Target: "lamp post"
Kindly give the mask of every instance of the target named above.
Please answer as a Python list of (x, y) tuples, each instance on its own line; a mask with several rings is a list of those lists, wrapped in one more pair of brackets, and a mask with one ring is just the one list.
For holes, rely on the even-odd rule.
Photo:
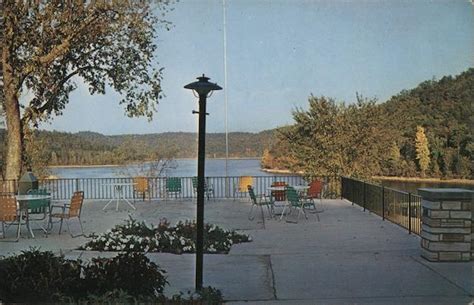
[(204, 243), (203, 239), (204, 223), (204, 210), (205, 162), (205, 144), (206, 122), (206, 101), (213, 91), (223, 89), (216, 84), (209, 82), (209, 78), (203, 74), (197, 81), (184, 86), (185, 89), (193, 90), (193, 92), (199, 99), (199, 111), (193, 111), (193, 114), (198, 113), (199, 115), (198, 140), (198, 170), (197, 174), (198, 178), (197, 193), (197, 215), (196, 220), (197, 230), (196, 253), (195, 290), (201, 290), (203, 282), (203, 250)]

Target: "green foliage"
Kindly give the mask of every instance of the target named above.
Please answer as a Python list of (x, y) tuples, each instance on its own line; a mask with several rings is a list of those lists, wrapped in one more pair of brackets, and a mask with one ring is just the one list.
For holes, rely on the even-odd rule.
[(280, 142), (286, 142), (288, 149), (287, 159), (289, 168), (295, 171), (302, 171), (309, 175), (317, 176), (322, 175), (337, 175), (368, 176), (373, 172), (379, 170), (379, 163), (373, 160), (379, 161), (382, 156), (386, 155), (387, 147), (376, 144), (386, 140), (390, 136), (379, 127), (380, 121), (381, 108), (372, 100), (368, 100), (359, 96), (356, 104), (348, 105), (337, 103), (332, 99), (310, 96), (309, 101), (309, 110), (298, 109), (292, 113), (296, 124), (280, 130)]
[(4, 258), (0, 260), (0, 300), (7, 302), (17, 302), (26, 303), (42, 301), (51, 301), (61, 294), (75, 296), (77, 292), (77, 284), (81, 281), (80, 276), (82, 268), (80, 261), (75, 261), (67, 260), (60, 256), (56, 256), (51, 252), (42, 252), (37, 249), (32, 249), (28, 251), (23, 251), (20, 255)]
[(223, 304), (222, 293), (217, 289), (208, 286), (199, 292), (185, 295), (181, 293), (168, 298), (163, 295), (163, 289), (168, 283), (165, 277), (165, 272), (147, 258), (144, 254), (135, 252), (122, 253), (113, 258), (94, 258), (91, 262), (86, 264), (79, 260), (67, 260), (62, 256), (57, 256), (49, 251), (43, 252), (36, 249), (31, 249), (18, 255), (0, 259), (0, 302), (29, 304), (36, 303), (89, 304)]
[(83, 269), (83, 291), (87, 291), (89, 294), (100, 295), (116, 289), (124, 291), (128, 294), (134, 296), (152, 296), (162, 294), (165, 285), (168, 283), (164, 275), (165, 271), (161, 269), (154, 263), (149, 260), (143, 253), (135, 252), (124, 252), (110, 259), (102, 258), (93, 258), (91, 262)]
[[(162, 220), (158, 226), (149, 226), (144, 222), (140, 222), (130, 217), (125, 224), (116, 226), (105, 233), (97, 235), (91, 235), (92, 239), (84, 245), (80, 249), (103, 251), (129, 251), (152, 252), (166, 252), (178, 254), (185, 253), (194, 253), (196, 249), (196, 223), (193, 221), (178, 222), (173, 228), (166, 220)], [(252, 239), (246, 235), (223, 229), (215, 225), (205, 224), (204, 231), (204, 251), (207, 253), (228, 253), (232, 245), (236, 243), (248, 242)]]
[[(271, 144), (269, 152), (273, 157), (274, 168), (286, 168), (295, 171), (302, 171), (310, 175), (326, 175), (341, 174), (367, 177), (375, 175), (402, 176), (417, 176), (426, 172), (434, 176), (474, 178), (474, 108), (471, 103), (474, 99), (474, 67), (455, 77), (447, 76), (438, 81), (426, 81), (410, 91), (403, 91), (386, 102), (378, 104), (373, 100), (368, 100), (357, 95), (357, 102), (348, 105), (337, 103), (331, 98), (310, 96), (308, 110), (296, 109), (293, 114), (294, 124), (278, 129), (277, 136)], [(416, 148), (415, 141), (417, 126), (424, 126), (427, 132), (424, 138), (432, 147)]]

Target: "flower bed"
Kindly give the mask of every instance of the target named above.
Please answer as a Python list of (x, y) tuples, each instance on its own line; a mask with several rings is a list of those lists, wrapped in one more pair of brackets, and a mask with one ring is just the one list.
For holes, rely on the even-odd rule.
[[(162, 220), (158, 226), (148, 225), (144, 222), (140, 222), (130, 217), (125, 224), (116, 226), (112, 229), (102, 234), (93, 234), (89, 237), (93, 238), (79, 249), (85, 250), (110, 251), (162, 252), (166, 252), (178, 254), (185, 253), (194, 253), (196, 248), (196, 223), (193, 221), (178, 222), (173, 228), (167, 220)], [(251, 241), (251, 237), (247, 235), (223, 229), (215, 225), (205, 224), (204, 229), (204, 253), (228, 253), (233, 244)]]

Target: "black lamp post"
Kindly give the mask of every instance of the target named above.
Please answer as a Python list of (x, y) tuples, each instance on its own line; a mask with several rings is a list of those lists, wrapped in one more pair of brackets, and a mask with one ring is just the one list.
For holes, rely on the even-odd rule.
[(216, 84), (209, 82), (209, 78), (203, 74), (197, 81), (184, 86), (184, 88), (192, 90), (195, 95), (197, 94), (199, 98), (199, 111), (193, 111), (193, 113), (199, 113), (198, 148), (198, 166), (197, 205), (197, 217), (196, 221), (197, 227), (196, 254), (196, 262), (195, 285), (196, 290), (201, 290), (203, 282), (203, 248), (204, 244), (203, 240), (204, 222), (204, 210), (205, 162), (205, 144), (206, 122), (206, 100), (214, 90), (221, 90), (222, 88)]

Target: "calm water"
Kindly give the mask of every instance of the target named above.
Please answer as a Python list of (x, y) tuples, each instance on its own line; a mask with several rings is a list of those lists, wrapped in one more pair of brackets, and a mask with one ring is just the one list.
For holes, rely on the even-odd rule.
[[(51, 174), (60, 178), (102, 178), (121, 177), (142, 175), (146, 174), (140, 170), (140, 166), (114, 166), (112, 167), (62, 167), (51, 168)], [(255, 176), (274, 176), (274, 174), (269, 174), (260, 170), (260, 159), (237, 159), (235, 160), (228, 160), (228, 176), (242, 176), (246, 175)], [(168, 168), (163, 172), (163, 176), (190, 177), (197, 175), (197, 160), (185, 159), (173, 161), (173, 168)], [(208, 159), (206, 162), (206, 176), (225, 176), (225, 160), (219, 159)]]
[(470, 184), (464, 184), (444, 182), (417, 182), (395, 181), (383, 181), (382, 184), (383, 185), (390, 188), (404, 191), (414, 193), (412, 194), (417, 194), (417, 189), (420, 188), (458, 188), (469, 189), (474, 190), (474, 185)]
[[(145, 175), (139, 168), (139, 166), (115, 166), (113, 167), (79, 167), (57, 168), (52, 168), (51, 173), (59, 178), (102, 178), (125, 177)], [(266, 173), (260, 170), (260, 159), (236, 159), (234, 160), (228, 160), (228, 176), (242, 176), (246, 175), (255, 176), (275, 176), (275, 174)], [(391, 181), (384, 181), (382, 184), (387, 187), (416, 194), (418, 188), (423, 188), (427, 187), (436, 188), (462, 188), (474, 190), (474, 185), (453, 183), (442, 183), (436, 182), (430, 183)], [(197, 175), (197, 160), (185, 159), (174, 161), (173, 167), (166, 170), (162, 176), (191, 177)], [(225, 176), (225, 160), (219, 159), (208, 159), (206, 162), (206, 176), (216, 177)]]

